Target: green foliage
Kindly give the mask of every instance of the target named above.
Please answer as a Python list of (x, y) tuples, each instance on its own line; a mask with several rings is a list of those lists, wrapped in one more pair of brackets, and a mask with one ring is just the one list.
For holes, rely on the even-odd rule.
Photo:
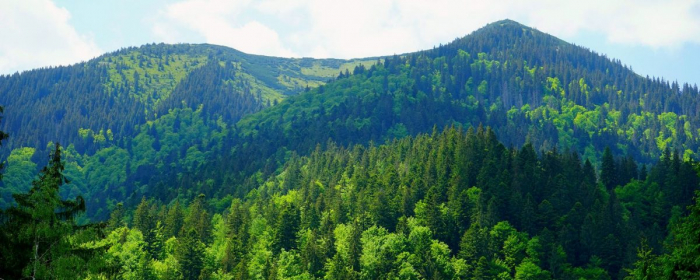
[[(207, 279), (288, 279), (383, 279), (387, 278), (430, 279), (460, 278), (467, 279), (621, 279), (637, 258), (624, 256), (621, 252), (637, 247), (641, 236), (649, 237), (650, 246), (660, 247), (665, 237), (660, 228), (681, 221), (668, 204), (688, 205), (690, 201), (682, 195), (670, 202), (671, 193), (697, 188), (698, 179), (690, 162), (682, 162), (679, 156), (671, 154), (651, 169), (643, 182), (627, 170), (637, 168), (624, 158), (612, 158), (611, 162), (618, 174), (619, 186), (610, 191), (598, 182), (590, 162), (582, 162), (577, 154), (546, 151), (538, 155), (530, 145), (520, 149), (507, 149), (497, 141), (492, 130), (480, 128), (464, 132), (452, 127), (432, 134), (398, 139), (389, 144), (365, 147), (359, 146), (343, 148), (329, 142), (327, 149), (318, 148), (308, 156), (292, 156), (279, 174), (256, 180), (258, 185), (243, 198), (230, 200), (230, 207), (222, 212), (209, 212), (219, 201), (198, 196), (184, 208), (176, 201), (167, 206), (145, 199), (133, 213), (135, 227), (154, 233), (141, 249), (154, 255), (144, 271), (162, 279), (179, 273)], [(672, 185), (683, 180), (688, 184)]]
[[(67, 278), (186, 279), (606, 279), (661, 277), (693, 278), (697, 270), (696, 205), (683, 217), (699, 182), (693, 162), (683, 160), (698, 151), (697, 89), (639, 77), (620, 64), (516, 23), (505, 20), (433, 50), (379, 59), (355, 61), (274, 58), (248, 55), (216, 46), (162, 45), (123, 50), (77, 66), (28, 72), (0, 79), (0, 90), (11, 89), (8, 102), (21, 112), (38, 112), (36, 119), (20, 114), (10, 129), (21, 132), (11, 150), (4, 190), (20, 190), (30, 174), (32, 154), (42, 154), (47, 137), (74, 142), (66, 151), (66, 162), (50, 164), (31, 189), (65, 185), (61, 195), (87, 194), (91, 218), (109, 219), (107, 237), (96, 241), (96, 231), (76, 230), (76, 217), (54, 218), (82, 203), (61, 200), (58, 189), (15, 196), (23, 213), (42, 217), (17, 223), (3, 213), (1, 235), (13, 243), (2, 244), (3, 271), (28, 274), (55, 273)], [(56, 243), (46, 248), (50, 261), (27, 258), (33, 245), (31, 235)], [(61, 127), (39, 136), (38, 124), (52, 121)], [(28, 207), (33, 195), (52, 202)], [(75, 248), (92, 250), (94, 259), (75, 253)], [(651, 162), (660, 157), (659, 163), (639, 168), (636, 162)], [(63, 108), (51, 107), (68, 99), (75, 100)], [(652, 252), (661, 252), (666, 242), (668, 253), (657, 257)], [(635, 253), (644, 236), (649, 242)]]
[(535, 264), (529, 261), (525, 261), (519, 265), (516, 269), (515, 277), (514, 279), (519, 280), (532, 279), (530, 280), (541, 279), (551, 279), (550, 272), (543, 270)]
[(141, 259), (147, 257), (146, 246), (147, 245), (143, 238), (142, 232), (136, 229), (132, 229), (121, 227), (112, 231), (102, 242), (110, 246), (107, 253), (115, 264), (120, 266), (119, 269), (119, 278), (126, 279), (138, 279), (138, 275), (142, 272), (140, 264)]
[[(700, 199), (698, 199), (700, 193), (696, 192), (695, 204), (689, 207), (689, 212), (688, 216), (683, 218), (678, 225), (672, 228), (671, 254), (664, 258), (665, 271), (671, 279), (691, 279), (700, 277), (700, 243), (697, 238), (700, 234)], [(641, 263), (648, 262), (647, 258), (641, 257)], [(653, 267), (653, 263), (645, 265)], [(642, 248), (640, 253), (644, 253), (644, 248)]]
[(167, 99), (178, 83), (192, 71), (206, 64), (207, 58), (204, 54), (175, 53), (169, 54), (151, 50), (142, 51), (138, 50), (118, 53), (98, 59), (98, 64), (106, 68), (108, 76), (104, 84), (106, 94), (123, 95), (134, 98), (143, 103), (149, 108), (153, 108), (163, 99)]
[[(46, 144), (52, 141), (72, 144), (79, 154), (93, 155), (101, 148), (116, 146), (131, 151), (127, 142), (136, 138), (144, 124), (183, 106), (196, 110), (203, 104), (206, 111), (202, 114), (202, 118), (213, 123), (220, 119), (229, 125), (234, 123), (244, 116), (280, 102), (288, 95), (296, 94), (324, 83), (340, 72), (359, 65), (371, 65), (375, 61), (357, 61), (274, 58), (245, 54), (232, 49), (210, 45), (180, 45), (150, 44), (135, 48), (126, 48), (77, 65), (38, 69), (11, 76), (0, 76), (0, 102), (13, 112), (8, 122), (2, 122), (2, 129), (12, 134), (13, 138), (0, 152), (6, 155), (13, 149), (25, 147), (35, 148), (37, 154), (47, 154)], [(327, 73), (304, 73), (312, 64), (323, 67)], [(6, 187), (5, 203), (10, 199), (9, 194), (21, 190)], [(276, 80), (279, 75), (293, 79), (295, 84)], [(206, 153), (210, 147), (200, 147), (200, 152)], [(201, 158), (194, 157), (192, 161), (201, 162)], [(45, 129), (47, 125), (54, 128)]]
[[(37, 154), (43, 154), (49, 139), (73, 144), (77, 155), (86, 159), (73, 165), (71, 175), (76, 178), (69, 194), (83, 193), (92, 209), (91, 218), (107, 218), (107, 212), (116, 202), (131, 199), (134, 205), (144, 193), (167, 202), (181, 194), (189, 198), (201, 193), (219, 199), (229, 195), (241, 198), (257, 185), (249, 177), (259, 172), (265, 177), (282, 168), (290, 152), (306, 155), (330, 139), (341, 145), (384, 143), (396, 138), (430, 132), (433, 127), (490, 125), (507, 146), (521, 146), (529, 141), (535, 150), (570, 149), (583, 153), (586, 159), (597, 159), (607, 145), (615, 156), (626, 152), (638, 161), (651, 163), (667, 148), (682, 150), (688, 158), (698, 152), (697, 115), (694, 97), (695, 88), (639, 77), (620, 63), (510, 21), (490, 25), (464, 38), (431, 50), (378, 59), (342, 60), (287, 59), (244, 54), (227, 48), (209, 45), (149, 45), (121, 50), (75, 66), (43, 69), (0, 78), (1, 102), (17, 112), (3, 129), (17, 135), (7, 148), (34, 147)], [(56, 124), (60, 129), (40, 130), (41, 124)], [(101, 168), (95, 161), (109, 160), (108, 168)], [(7, 195), (17, 187), (6, 185), (1, 187)], [(111, 160), (118, 156), (127, 158), (122, 149), (128, 152), (128, 160)]]
[(56, 277), (61, 278), (71, 278), (80, 277), (99, 266), (100, 258), (95, 256), (96, 250), (82, 247), (85, 243), (96, 238), (96, 228), (87, 226), (77, 229), (74, 218), (85, 210), (84, 200), (79, 196), (74, 200), (63, 200), (59, 195), (59, 188), (67, 181), (62, 173), (64, 169), (64, 164), (61, 157), (61, 148), (57, 143), (50, 157), (49, 164), (41, 170), (38, 178), (32, 182), (32, 187), (27, 193), (15, 194), (13, 196), (17, 205), (11, 207), (4, 212), (0, 212), (0, 232), (4, 240), (0, 246), (0, 263), (0, 273), (7, 277), (17, 278), (26, 277), (44, 279)]
[(32, 180), (36, 177), (37, 166), (31, 159), (35, 152), (34, 148), (25, 147), (12, 150), (6, 161), (7, 166), (3, 173), (5, 173), (2, 179), (5, 188), (2, 189), (2, 194), (0, 197), (0, 209), (7, 208), (10, 204), (13, 193), (19, 193), (28, 191), (30, 189)]
[(176, 251), (176, 255), (180, 267), (179, 271), (184, 279), (198, 279), (203, 269), (204, 264), (203, 260), (204, 256), (204, 244), (200, 241), (198, 232), (194, 229), (190, 229), (179, 241)]
[(634, 269), (628, 269), (629, 276), (625, 277), (625, 280), (637, 280), (658, 279), (662, 277), (662, 271), (659, 271), (659, 261), (657, 257), (653, 254), (652, 250), (644, 240), (641, 246), (637, 251), (637, 260), (635, 263)]
[[(663, 232), (658, 232), (659, 225), (682, 229), (691, 218), (679, 219), (666, 201), (674, 196), (673, 204), (687, 205), (691, 202), (682, 195), (683, 188), (697, 189), (698, 179), (691, 162), (682, 162), (678, 155), (670, 154), (652, 168), (644, 182), (625, 174), (630, 164), (626, 158), (612, 158), (612, 164), (618, 173), (619, 186), (609, 191), (596, 179), (590, 163), (582, 163), (577, 154), (548, 151), (538, 155), (529, 145), (519, 150), (505, 148), (490, 129), (471, 129), (465, 133), (459, 129), (449, 128), (429, 135), (402, 138), (380, 146), (342, 148), (331, 143), (327, 149), (317, 149), (307, 157), (293, 156), (280, 173), (263, 180), (244, 199), (230, 199), (230, 207), (220, 212), (211, 212), (218, 200), (207, 201), (204, 195), (198, 195), (183, 207), (178, 199), (168, 205), (143, 198), (134, 211), (124, 214), (117, 205), (109, 223), (111, 232), (105, 239), (93, 243), (95, 248), (109, 247), (100, 258), (102, 267), (113, 267), (123, 279), (236, 279), (240, 278), (261, 279), (422, 279), (494, 279), (617, 279), (641, 275), (636, 271), (668, 271), (661, 264), (675, 262), (673, 267), (682, 268), (692, 251), (656, 258), (648, 248), (641, 250), (638, 258), (625, 258), (619, 253), (626, 248), (636, 248), (640, 242), (639, 236), (651, 237), (650, 246), (660, 246), (664, 238)], [(673, 230), (673, 240), (687, 240), (685, 230)], [(124, 216), (133, 216), (132, 229), (124, 227)], [(89, 277), (108, 277), (104, 271), (92, 270)], [(687, 180), (690, 186), (671, 184)]]

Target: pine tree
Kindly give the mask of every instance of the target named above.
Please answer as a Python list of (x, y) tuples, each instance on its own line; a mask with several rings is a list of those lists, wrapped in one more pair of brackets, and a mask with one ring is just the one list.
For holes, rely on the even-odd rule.
[(185, 218), (183, 226), (180, 233), (180, 237), (187, 233), (188, 230), (194, 229), (197, 233), (200, 241), (204, 242), (204, 243), (208, 242), (211, 236), (211, 230), (212, 230), (210, 217), (207, 211), (206, 211), (204, 203), (205, 197), (203, 194), (199, 194), (195, 200), (191, 202), (188, 208), (189, 212)]
[(32, 182), (32, 188), (26, 193), (13, 195), (17, 205), (8, 209), (3, 218), (1, 231), (5, 234), (7, 238), (2, 247), (0, 275), (10, 278), (19, 277), (20, 272), (24, 277), (35, 279), (64, 278), (76, 278), (76, 271), (84, 272), (86, 263), (92, 256), (89, 251), (80, 254), (76, 253), (75, 246), (69, 238), (77, 229), (74, 219), (77, 215), (85, 211), (85, 201), (79, 196), (72, 200), (62, 200), (59, 194), (59, 188), (69, 181), (63, 176), (64, 164), (61, 158), (61, 149), (58, 142), (50, 156), (49, 164), (40, 171), (39, 178)]
[(489, 238), (487, 230), (479, 227), (478, 224), (472, 224), (468, 230), (464, 234), (461, 239), (460, 246), (460, 250), (458, 254), (458, 257), (465, 260), (468, 263), (477, 263), (481, 257), (487, 256)]
[(133, 222), (133, 226), (137, 229), (141, 231), (144, 236), (149, 232), (155, 227), (155, 219), (150, 214), (150, 203), (143, 196), (140, 203), (137, 207), (134, 213)]
[(204, 244), (199, 239), (199, 235), (195, 229), (191, 229), (179, 239), (178, 246), (176, 250), (176, 256), (180, 265), (180, 270), (184, 279), (198, 279), (204, 266)]
[(299, 228), (300, 223), (299, 212), (297, 208), (293, 205), (286, 205), (282, 211), (281, 211), (277, 226), (277, 230), (276, 235), (277, 247), (278, 251), (283, 249), (289, 251), (297, 248), (296, 239), (296, 235)]
[(143, 197), (134, 214), (134, 227), (141, 231), (150, 257), (156, 257), (158, 253), (158, 246), (157, 233), (156, 226), (158, 222), (156, 218), (155, 211), (155, 206), (150, 203)]
[(119, 227), (124, 226), (124, 220), (123, 222), (124, 215), (125, 209), (124, 211), (123, 203), (118, 203), (115, 208), (110, 215), (110, 218), (107, 225), (107, 231), (111, 231)]
[(695, 204), (689, 207), (689, 215), (683, 219), (679, 225), (673, 228), (673, 239), (671, 245), (672, 251), (669, 256), (664, 259), (664, 264), (670, 275), (666, 275), (671, 279), (700, 279), (700, 241), (698, 238), (700, 234), (700, 192), (696, 192)]
[(641, 247), (637, 249), (637, 260), (634, 264), (634, 269), (624, 269), (630, 274), (624, 280), (637, 280), (660, 279), (662, 275), (661, 274), (658, 257), (653, 254), (652, 249), (647, 244), (646, 240), (642, 240)]
[(182, 227), (184, 220), (184, 215), (178, 199), (174, 205), (170, 206), (168, 210), (164, 228), (164, 237), (169, 238), (174, 236), (177, 237)]
[(609, 147), (606, 147), (603, 154), (601, 166), (601, 181), (605, 187), (609, 190), (613, 189), (617, 183), (617, 171), (615, 166), (615, 162), (611, 151)]
[[(8, 134), (2, 131), (0, 131), (0, 148), (2, 145), (2, 141), (6, 140), (8, 136)], [(0, 161), (0, 170), (1, 172), (4, 166), (4, 161)], [(0, 107), (0, 113), (1, 115), (2, 114), (4, 109), (1, 105)], [(3, 117), (0, 115), (0, 123), (1, 123)], [(0, 180), (2, 180), (2, 173), (0, 173)], [(0, 214), (2, 214), (2, 210), (0, 210)]]

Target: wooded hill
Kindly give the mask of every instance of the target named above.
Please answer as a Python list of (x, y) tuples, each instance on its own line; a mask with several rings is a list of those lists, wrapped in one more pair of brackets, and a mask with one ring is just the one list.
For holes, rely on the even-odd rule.
[[(688, 208), (699, 183), (693, 159), (698, 152), (700, 113), (697, 87), (637, 75), (621, 63), (509, 20), (493, 23), (448, 44), (415, 53), (352, 61), (274, 58), (248, 55), (227, 48), (207, 45), (154, 45), (122, 50), (75, 66), (36, 70), (0, 78), (0, 104), (7, 104), (2, 126), (10, 135), (0, 209), (14, 205), (13, 193), (38, 192), (44, 179), (34, 180), (37, 166), (44, 166), (49, 141), (62, 142), (60, 173), (69, 181), (60, 185), (61, 197), (84, 196), (87, 215), (61, 220), (68, 235), (82, 234), (60, 244), (103, 251), (98, 263), (71, 258), (85, 275), (128, 278), (284, 279), (289, 277), (341, 279), (410, 278), (621, 279), (627, 276), (692, 277), (698, 264), (686, 261), (697, 254), (683, 246), (696, 231), (699, 207)], [(13, 232), (27, 232), (32, 226), (8, 215), (2, 231), (11, 242), (29, 243)], [(110, 218), (108, 228), (70, 231), (67, 226)], [(10, 251), (13, 266), (23, 267), (21, 252)], [(19, 213), (33, 213), (23, 205)]]
[[(0, 154), (8, 163), (7, 179), (0, 187), (0, 208), (6, 207), (12, 193), (28, 190), (38, 166), (45, 164), (45, 159), (52, 142), (64, 143), (70, 151), (67, 158), (81, 168), (87, 167), (90, 158), (104, 163), (104, 154), (115, 154), (114, 149), (126, 150), (133, 156), (132, 146), (144, 145), (142, 131), (147, 130), (153, 136), (147, 144), (160, 151), (159, 141), (171, 142), (157, 135), (158, 130), (180, 142), (170, 150), (185, 151), (206, 140), (208, 134), (235, 123), (243, 116), (276, 104), (285, 98), (325, 83), (339, 73), (362, 63), (370, 65), (376, 61), (324, 59), (289, 59), (250, 55), (228, 48), (210, 45), (172, 45), (156, 44), (120, 50), (73, 66), (39, 69), (0, 77), (0, 103), (5, 107), (5, 118), (0, 128), (12, 136), (0, 150)], [(116, 171), (112, 168), (102, 169), (105, 173), (95, 176), (83, 171), (69, 175), (78, 193), (88, 193), (92, 191), (82, 186), (84, 181), (97, 189), (118, 187), (132, 170), (122, 163)], [(167, 122), (181, 110), (198, 113), (197, 132), (189, 134), (179, 130), (180, 118)], [(146, 159), (140, 158), (140, 162), (159, 162), (154, 153), (145, 152)], [(175, 131), (167, 134), (159, 124), (169, 122)], [(177, 163), (174, 159), (180, 156), (164, 151), (169, 158), (164, 161), (169, 164)], [(94, 181), (89, 178), (112, 177), (106, 181)], [(134, 171), (142, 164), (133, 162)], [(130, 162), (128, 158), (120, 158), (120, 162)]]

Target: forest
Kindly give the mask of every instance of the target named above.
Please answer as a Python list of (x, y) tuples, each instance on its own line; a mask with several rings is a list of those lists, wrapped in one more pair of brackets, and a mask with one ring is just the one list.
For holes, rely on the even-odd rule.
[(609, 148), (604, 151), (600, 173), (576, 152), (552, 150), (539, 154), (528, 144), (519, 149), (505, 147), (490, 128), (461, 130), (453, 127), (384, 144), (344, 148), (333, 143), (306, 156), (292, 156), (280, 174), (266, 178), (242, 199), (236, 198), (225, 204), (199, 195), (189, 201), (177, 199), (168, 204), (144, 197), (132, 212), (119, 203), (106, 222), (77, 225), (75, 216), (86, 208), (82, 197), (63, 201), (58, 190), (66, 183), (61, 150), (57, 144), (47, 167), (43, 169), (27, 194), (14, 194), (17, 205), (4, 211), (2, 223), (2, 273), (10, 277), (32, 275), (38, 278), (131, 279), (536, 279), (690, 279), (698, 277), (700, 202), (692, 199), (699, 183), (696, 162), (682, 160), (677, 153), (667, 151), (656, 165), (640, 167), (627, 157), (614, 158)]
[(0, 191), (0, 279), (76, 279), (700, 279), (700, 203), (695, 199), (700, 186), (696, 156), (700, 151), (700, 103), (697, 86), (639, 76), (622, 63), (509, 20), (493, 23), (448, 44), (415, 53), (357, 60), (288, 59), (250, 55), (214, 45), (152, 45), (123, 49), (77, 65), (33, 70), (0, 78), (0, 104), (5, 107), (0, 129), (0, 160), (3, 164)]
[[(320, 143), (323, 147), (329, 139), (343, 146), (384, 142), (449, 126), (466, 127), (490, 126), (506, 146), (534, 145), (535, 150), (572, 149), (596, 165), (606, 146), (616, 155), (630, 155), (637, 163), (654, 164), (666, 149), (679, 152), (683, 159), (694, 158), (700, 148), (697, 87), (641, 77), (618, 62), (512, 21), (500, 21), (487, 26), (453, 42), (433, 49), (397, 56), (352, 61), (273, 58), (247, 55), (228, 48), (206, 45), (154, 45), (124, 49), (75, 66), (35, 70), (0, 78), (0, 87), (9, 94), (0, 95), (0, 104), (6, 104), (7, 117), (0, 127), (12, 135), (0, 151), (7, 162), (6, 180), (0, 183), (0, 209), (11, 205), (12, 193), (29, 191), (32, 179), (55, 141), (65, 144), (69, 184), (66, 195), (83, 194), (91, 210), (87, 218), (104, 220), (119, 202), (134, 208), (144, 195), (168, 202), (180, 196), (190, 199), (202, 192), (212, 199), (224, 199), (228, 194), (240, 198), (257, 186), (258, 171), (265, 177), (276, 173), (292, 154), (307, 155)], [(54, 117), (64, 109), (66, 113), (61, 120)], [(90, 92), (80, 88), (94, 83)], [(44, 123), (52, 124), (48, 130), (40, 129)]]

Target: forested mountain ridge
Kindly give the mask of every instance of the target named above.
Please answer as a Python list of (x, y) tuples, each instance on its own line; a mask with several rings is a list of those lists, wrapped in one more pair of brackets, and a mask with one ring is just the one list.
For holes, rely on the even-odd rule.
[(4, 105), (6, 117), (0, 128), (12, 135), (0, 152), (7, 161), (8, 172), (6, 180), (0, 183), (0, 207), (5, 207), (11, 199), (10, 194), (27, 190), (38, 166), (42, 164), (52, 142), (65, 143), (72, 192), (85, 194), (89, 198), (94, 198), (91, 193), (106, 190), (124, 193), (134, 187), (124, 189), (123, 185), (127, 177), (139, 172), (138, 168), (146, 164), (165, 166), (180, 165), (190, 150), (190, 165), (211, 153), (206, 146), (219, 138), (211, 138), (215, 132), (221, 133), (243, 116), (273, 105), (285, 98), (325, 83), (347, 69), (363, 63), (371, 66), (376, 60), (300, 59), (278, 58), (245, 54), (229, 48), (211, 45), (178, 45), (153, 44), (135, 48), (126, 48), (76, 65), (39, 69), (0, 77), (0, 104)]
[(641, 77), (620, 63), (507, 19), (491, 24), (449, 44), (425, 51), (386, 57), (382, 63), (369, 67), (357, 67), (351, 75), (342, 75), (334, 82), (287, 100), (279, 105), (245, 117), (236, 125), (237, 132), (228, 142), (233, 144), (232, 153), (222, 152), (219, 159), (207, 163), (194, 178), (217, 178), (214, 183), (222, 193), (238, 192), (240, 196), (256, 186), (255, 182), (242, 187), (222, 182), (243, 182), (258, 170), (269, 175), (294, 152), (304, 156), (329, 140), (342, 145), (377, 143), (452, 125), (462, 127), (490, 126), (498, 137), (508, 146), (521, 146), (529, 142), (538, 150), (560, 149), (577, 151), (596, 164), (605, 148), (610, 147), (614, 155), (627, 156), (641, 163), (653, 163), (666, 151), (679, 151), (682, 158), (692, 158), (698, 151), (698, 94), (697, 87)]
[[(288, 131), (291, 123), (311, 132), (304, 133), (294, 130), (299, 136), (325, 132), (305, 146), (307, 150), (329, 138), (342, 143), (354, 142), (353, 138), (344, 137), (339, 134), (359, 129), (359, 134), (351, 133), (365, 143), (369, 140), (382, 141), (387, 132), (405, 131), (411, 134), (428, 131), (434, 125), (440, 127), (452, 124), (467, 126), (490, 125), (505, 143), (519, 146), (527, 142), (533, 143), (537, 149), (554, 147), (575, 149), (591, 159), (608, 145), (617, 154), (629, 154), (638, 160), (648, 162), (656, 160), (666, 148), (682, 151), (688, 156), (698, 152), (698, 129), (700, 106), (697, 87), (641, 77), (621, 64), (583, 48), (566, 43), (552, 36), (510, 21), (501, 21), (489, 25), (449, 44), (425, 51), (387, 58), (384, 64), (372, 69), (364, 69), (352, 76), (317, 90), (317, 94), (309, 94), (290, 100), (281, 106), (245, 118), (238, 124), (246, 135), (255, 135), (281, 127)], [(303, 121), (313, 122), (324, 127), (312, 127)]]
[[(3, 184), (3, 205), (11, 199), (9, 193), (26, 190), (50, 140), (66, 143), (72, 194), (85, 193), (89, 205), (111, 206), (130, 197), (135, 204), (143, 193), (169, 200), (180, 195), (190, 196), (202, 192), (214, 197), (243, 196), (257, 185), (252, 176), (259, 172), (268, 176), (279, 169), (293, 152), (304, 156), (330, 139), (341, 145), (364, 144), (428, 132), (434, 127), (489, 125), (508, 147), (532, 143), (536, 150), (574, 150), (595, 163), (606, 146), (616, 155), (626, 155), (640, 162), (654, 162), (666, 150), (678, 150), (685, 159), (698, 152), (697, 87), (640, 77), (620, 63), (509, 20), (490, 24), (449, 44), (429, 50), (378, 59), (340, 60), (288, 59), (249, 55), (224, 47), (208, 45), (152, 45), (121, 50), (78, 65), (30, 71), (0, 78), (1, 100), (6, 106), (7, 121), (1, 125), (10, 135), (7, 179)], [(275, 103), (281, 104), (251, 115)]]
[[(587, 279), (698, 278), (697, 234), (700, 202), (691, 200), (700, 183), (696, 161), (698, 132), (697, 87), (640, 77), (622, 64), (512, 21), (499, 21), (433, 50), (358, 61), (291, 59), (250, 56), (218, 46), (160, 45), (125, 50), (82, 64), (51, 71), (75, 71), (74, 79), (40, 79), (39, 85), (77, 85), (90, 62), (104, 70), (88, 84), (104, 97), (95, 105), (118, 106), (110, 101), (129, 100), (118, 108), (130, 108), (142, 115), (123, 136), (108, 128), (77, 128), (78, 141), (52, 151), (52, 159), (37, 179), (35, 169), (44, 165), (44, 152), (30, 146), (13, 149), (7, 159), (0, 210), (0, 237), (0, 271), (12, 276), (43, 275), (97, 279)], [(37, 87), (25, 89), (24, 101), (60, 102), (60, 94)], [(43, 121), (69, 118), (80, 110), (45, 115)], [(31, 244), (50, 243), (40, 261)], [(4, 88), (22, 89), (21, 76), (17, 76)], [(52, 204), (34, 203), (34, 198), (51, 200)], [(91, 219), (108, 222), (82, 226)], [(120, 116), (105, 113), (102, 121)], [(51, 221), (27, 219), (31, 214)], [(77, 211), (62, 212), (67, 205)], [(9, 106), (4, 115), (10, 121)]]
[[(105, 137), (108, 129), (116, 139), (135, 136), (135, 126), (156, 118), (169, 110), (182, 107), (184, 103), (195, 110), (202, 103), (214, 119), (221, 114), (228, 123), (234, 123), (243, 115), (254, 112), (281, 100), (286, 96), (300, 93), (308, 87), (313, 88), (335, 77), (342, 71), (363, 62), (334, 59), (292, 59), (250, 55), (225, 47), (203, 44), (199, 45), (181, 44), (177, 45), (152, 44), (139, 47), (125, 48), (88, 61), (70, 66), (51, 67), (0, 76), (0, 103), (5, 107), (7, 117), (1, 128), (13, 135), (4, 150), (25, 146), (44, 149), (50, 140), (73, 144), (79, 152), (93, 151), (100, 146), (101, 136)], [(91, 141), (80, 141), (89, 132)]]

